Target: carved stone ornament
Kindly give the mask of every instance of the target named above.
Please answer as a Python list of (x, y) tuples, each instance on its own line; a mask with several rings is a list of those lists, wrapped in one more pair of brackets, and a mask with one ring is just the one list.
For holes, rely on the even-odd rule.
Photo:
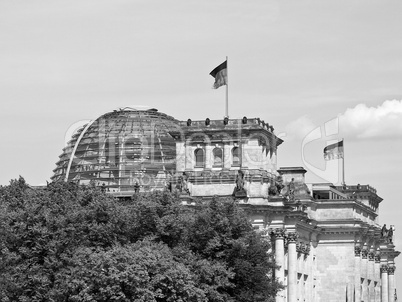
[(309, 243), (307, 243), (306, 246), (306, 255), (309, 255), (310, 253), (311, 248)]
[(299, 242), (301, 243), (297, 243), (296, 248), (297, 252), (299, 253), (306, 254), (306, 256), (309, 252), (309, 250), (308, 243)]
[(374, 257), (376, 263), (380, 263), (381, 259), (380, 255), (378, 254), (377, 253)]
[(374, 261), (375, 257), (375, 256), (374, 252), (369, 252), (368, 255), (369, 261)]
[(388, 274), (390, 275), (394, 275), (395, 269), (395, 267), (393, 266), (389, 266), (388, 269)]
[(355, 246), (354, 250), (355, 254), (356, 257), (360, 257), (361, 251), (361, 247), (359, 246)]
[(295, 243), (297, 240), (299, 236), (297, 232), (292, 232), (287, 234), (287, 238), (289, 243)]
[(308, 244), (303, 244), (302, 249), (302, 253), (306, 255), (308, 254), (307, 245)]
[(362, 259), (367, 259), (368, 253), (369, 252), (365, 249), (364, 249), (361, 251)]
[(274, 181), (272, 181), (269, 188), (268, 189), (268, 195), (271, 196), (277, 196), (279, 195), (277, 187)]
[(389, 268), (388, 265), (382, 265), (380, 268), (381, 273), (385, 273), (383, 272), (387, 273)]
[(272, 180), (271, 184), (268, 190), (269, 197), (270, 196), (280, 196), (281, 194), (282, 189), (285, 187), (283, 183), (283, 179), (281, 175), (277, 176), (275, 180)]
[(271, 237), (274, 239), (280, 238), (284, 238), (285, 234), (285, 230), (280, 228), (274, 228), (276, 229), (272, 229), (270, 232)]

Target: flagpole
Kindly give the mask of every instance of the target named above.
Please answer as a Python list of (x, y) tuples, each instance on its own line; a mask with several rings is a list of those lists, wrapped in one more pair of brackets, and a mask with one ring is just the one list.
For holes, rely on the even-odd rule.
[(225, 113), (225, 117), (229, 118), (228, 109), (228, 58), (226, 55), (226, 74), (227, 72), (226, 79), (226, 96)]
[(345, 153), (344, 149), (345, 151), (344, 139), (342, 138), (343, 145), (343, 149), (342, 164), (342, 185), (346, 185), (345, 180), (345, 167), (344, 163)]

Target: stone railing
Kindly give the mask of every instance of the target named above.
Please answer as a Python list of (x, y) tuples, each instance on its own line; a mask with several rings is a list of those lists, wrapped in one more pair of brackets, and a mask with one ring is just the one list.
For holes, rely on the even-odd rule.
[(342, 192), (370, 192), (376, 194), (377, 194), (377, 192), (375, 188), (374, 188), (369, 185), (346, 185), (344, 186), (335, 186), (336, 189)]

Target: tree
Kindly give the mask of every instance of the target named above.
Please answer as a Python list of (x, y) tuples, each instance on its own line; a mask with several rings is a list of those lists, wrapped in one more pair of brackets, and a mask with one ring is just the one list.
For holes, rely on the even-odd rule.
[(245, 214), (233, 200), (213, 200), (209, 202), (198, 201), (196, 206), (183, 206), (178, 197), (166, 191), (137, 195), (129, 202), (115, 200), (94, 186), (79, 186), (73, 183), (55, 182), (42, 189), (32, 189), (21, 179), (11, 181), (10, 185), (0, 187), (0, 301), (201, 301), (268, 301), (281, 287), (272, 277), (274, 266), (268, 254), (269, 243), (254, 231)]
[(234, 297), (236, 301), (266, 301), (271, 297), (275, 297), (277, 292), (282, 287), (271, 277), (275, 266), (267, 252), (270, 247), (270, 243), (254, 231), (246, 215), (236, 203), (232, 200), (220, 200), (214, 199), (208, 204), (201, 206), (199, 210), (195, 213), (195, 222), (190, 229), (191, 233), (189, 237), (190, 249), (197, 252), (207, 259), (218, 259), (228, 265), (234, 274), (234, 277), (230, 281), (235, 285), (229, 291), (230, 295)]

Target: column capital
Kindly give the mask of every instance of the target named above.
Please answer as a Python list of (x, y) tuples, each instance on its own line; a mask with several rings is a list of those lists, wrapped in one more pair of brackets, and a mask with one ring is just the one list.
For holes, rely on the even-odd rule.
[(356, 246), (354, 247), (355, 257), (360, 257), (361, 251), (361, 247), (360, 246)]
[(370, 252), (369, 251), (368, 256), (369, 261), (374, 261), (375, 257), (375, 256), (374, 252)]
[(388, 274), (390, 275), (394, 275), (395, 269), (395, 267), (393, 266), (389, 266), (388, 269)]
[(271, 229), (269, 233), (274, 239), (278, 239), (282, 238), (282, 240), (285, 236), (285, 230), (282, 228), (274, 228), (276, 229)]
[(296, 251), (299, 253), (303, 253), (304, 249), (304, 243), (302, 242), (297, 242), (296, 245)]
[(380, 263), (381, 259), (381, 258), (380, 254), (376, 254), (374, 257), (376, 263)]
[(296, 244), (296, 248), (297, 252), (303, 254), (308, 255), (310, 251), (310, 248), (309, 243), (299, 242)]
[(296, 232), (291, 232), (287, 234), (287, 237), (288, 243), (296, 243), (297, 239), (299, 238), (299, 234)]
[(389, 266), (387, 265), (381, 265), (380, 269), (381, 273), (388, 273)]
[(369, 252), (365, 249), (364, 249), (361, 251), (362, 259), (367, 259), (368, 253)]

